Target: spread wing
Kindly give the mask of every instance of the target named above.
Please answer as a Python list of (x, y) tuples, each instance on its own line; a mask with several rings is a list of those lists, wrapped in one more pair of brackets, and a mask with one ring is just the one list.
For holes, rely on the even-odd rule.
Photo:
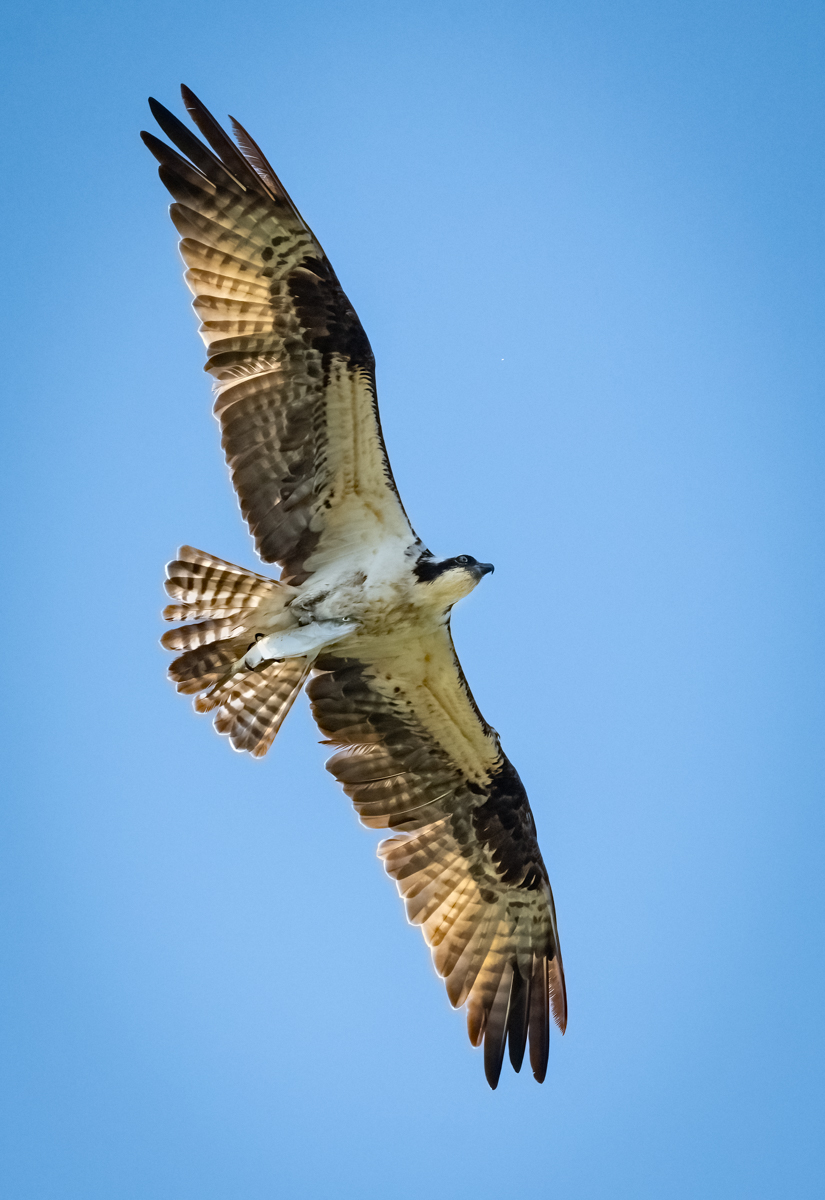
[(550, 1009), (563, 1032), (566, 1024), (566, 996), (553, 899), (528, 800), (517, 773), (502, 752), (497, 734), (484, 722), (469, 691), (446, 627), (413, 644), (399, 644), (376, 660), (321, 657), (308, 690), (315, 719), (330, 743), (342, 747), (326, 764), (353, 801), (364, 825), (395, 830), (397, 835), (380, 844), (379, 854), (403, 897), (410, 922), (421, 926), (453, 1006), (467, 1005), (469, 1035), (474, 1046), (484, 1042), (485, 1073), (492, 1088), (497, 1085), (507, 1040), (512, 1064), (519, 1071), (529, 1036), (532, 1073), (542, 1082), (547, 1067)]
[(159, 175), (174, 199), (170, 212), (181, 239), (180, 247), (208, 355), (206, 369), (215, 379), (215, 414), (221, 423), (225, 453), (242, 510), (263, 561), (280, 563), (291, 582), (301, 582), (324, 561), (387, 538), (399, 538), (407, 545), (416, 540), (396, 491), (381, 432), (376, 396), (374, 358), (366, 336), (323, 251), (255, 143), (237, 122), (232, 121), (240, 150), (188, 88), (182, 88), (184, 103), (209, 147), (158, 102), (149, 101), (156, 120), (181, 154), (150, 134), (141, 136), (160, 163)]

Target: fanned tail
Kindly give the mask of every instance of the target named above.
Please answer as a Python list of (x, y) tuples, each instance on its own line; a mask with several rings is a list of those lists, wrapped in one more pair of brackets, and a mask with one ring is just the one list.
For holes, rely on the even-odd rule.
[(182, 546), (177, 559), (167, 565), (166, 591), (177, 602), (167, 606), (163, 614), (165, 620), (191, 622), (165, 633), (161, 640), (166, 649), (183, 652), (170, 664), (169, 675), (181, 693), (193, 695), (196, 712), (217, 710), (214, 724), (218, 732), (229, 737), (233, 748), (264, 756), (305, 681), (311, 665), (307, 659), (265, 660), (250, 669), (243, 659), (260, 635), (271, 632), (297, 592), (292, 586), (264, 577), (189, 546)]

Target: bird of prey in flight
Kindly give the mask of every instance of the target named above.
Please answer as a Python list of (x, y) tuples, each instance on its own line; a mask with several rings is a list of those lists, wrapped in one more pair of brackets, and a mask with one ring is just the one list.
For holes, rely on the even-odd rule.
[(396, 882), (410, 922), (421, 927), (453, 1007), (466, 1006), (470, 1041), (483, 1049), (485, 1077), (496, 1088), (506, 1047), (518, 1072), (527, 1046), (534, 1077), (543, 1082), (547, 1068), (550, 1012), (565, 1031), (566, 993), (552, 893), (525, 790), (493, 730), (477, 708), (455, 653), (450, 631), (450, 609), (494, 568), (468, 555), (436, 558), (413, 530), (396, 489), (380, 427), (373, 350), (322, 248), (256, 143), (233, 118), (234, 143), (194, 94), (183, 87), (184, 106), (204, 141), (154, 99), (149, 106), (174, 149), (148, 132), (141, 134), (173, 199), (171, 211), (214, 383), (216, 415), (231, 477), (260, 559), (281, 567), (279, 580), (247, 570), (185, 545), (167, 568), (167, 621), (179, 623), (161, 639), (176, 656), (169, 676), (237, 750), (264, 756), (299, 692), (306, 686), (314, 718), (334, 753), (327, 764), (367, 827), (393, 831), (377, 848), (387, 872)]

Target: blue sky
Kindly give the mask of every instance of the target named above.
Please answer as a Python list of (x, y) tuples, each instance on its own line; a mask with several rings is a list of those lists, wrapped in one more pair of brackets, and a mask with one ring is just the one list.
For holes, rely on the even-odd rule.
[[(444, 1196), (490, 1200), (516, 1188), (572, 1200), (819, 1197), (823, 1171), (822, 598), (825, 17), (821, 5), (791, 2), (325, 3), (137, 3), (9, 6), (3, 21), (6, 410), (3, 442), (6, 780), (0, 871), (2, 910), (2, 1193), (17, 1200), (254, 1200)], [(546, 1085), (506, 1072), (495, 1095), (374, 853), (374, 844), (327, 773), (305, 704), (297, 707), (262, 764), (237, 756), (163, 679), (161, 568), (181, 541), (253, 567), (255, 560), (226, 476), (163, 190), (136, 133), (151, 126), (146, 95), (177, 108), (183, 80), (218, 114), (235, 113), (261, 143), (323, 243), (375, 347), (384, 427), (396, 477), (415, 526), (435, 552), (473, 554), (498, 568), (454, 615), (454, 636), (471, 685), (528, 787), (556, 896), (570, 1001), (569, 1033), (553, 1040)]]

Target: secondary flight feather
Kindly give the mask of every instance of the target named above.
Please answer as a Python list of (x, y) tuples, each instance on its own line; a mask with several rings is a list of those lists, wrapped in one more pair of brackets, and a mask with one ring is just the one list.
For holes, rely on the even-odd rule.
[(485, 1078), (496, 1088), (506, 1048), (517, 1072), (527, 1049), (534, 1077), (543, 1082), (548, 1060), (550, 1014), (564, 1032), (567, 1002), (553, 899), (527, 796), (495, 733), (479, 712), (457, 659), (450, 633), (450, 611), (493, 567), (467, 555), (436, 559), (412, 529), (395, 486), (380, 426), (373, 354), (361, 325), (319, 243), (252, 137), (232, 118), (234, 142), (190, 90), (182, 88), (185, 107), (204, 141), (154, 99), (151, 112), (174, 147), (148, 133), (141, 134), (173, 199), (171, 210), (216, 393), (214, 409), (234, 486), (261, 560), (281, 566), (277, 581), (185, 545), (167, 569), (165, 619), (179, 624), (161, 639), (175, 653), (169, 676), (237, 750), (265, 755), (298, 694), (306, 688), (317, 725), (335, 752), (326, 766), (343, 786), (365, 826), (394, 832), (377, 850), (404, 900), (408, 920), (421, 927), (453, 1006), (466, 1006), (470, 1040), (484, 1047)]

